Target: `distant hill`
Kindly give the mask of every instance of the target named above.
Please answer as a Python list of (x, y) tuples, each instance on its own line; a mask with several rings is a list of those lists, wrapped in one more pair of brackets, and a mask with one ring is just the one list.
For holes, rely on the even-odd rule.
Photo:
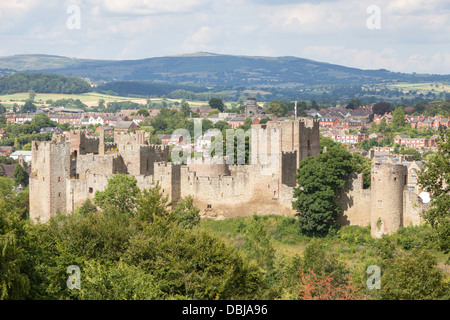
[(52, 73), (68, 76), (74, 76), (88, 78), (95, 82), (100, 81), (147, 81), (173, 83), (190, 83), (198, 85), (204, 85), (233, 87), (240, 86), (280, 87), (304, 85), (354, 84), (359, 85), (371, 83), (394, 82), (450, 81), (450, 75), (428, 75), (397, 73), (382, 69), (378, 70), (365, 70), (321, 62), (295, 57), (267, 57), (223, 55), (211, 53), (197, 53), (184, 55), (160, 57), (136, 60), (92, 60), (43, 55), (21, 55), (6, 57), (0, 57), (0, 68), (22, 71)]

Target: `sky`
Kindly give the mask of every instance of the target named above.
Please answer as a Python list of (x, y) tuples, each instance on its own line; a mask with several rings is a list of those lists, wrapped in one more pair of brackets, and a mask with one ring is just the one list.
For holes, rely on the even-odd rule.
[(0, 0), (0, 56), (20, 54), (47, 54), (90, 59), (130, 60), (200, 52), (253, 56), (293, 56), (364, 69), (385, 69), (397, 72), (445, 74), (450, 74), (450, 0), (181, 0)]

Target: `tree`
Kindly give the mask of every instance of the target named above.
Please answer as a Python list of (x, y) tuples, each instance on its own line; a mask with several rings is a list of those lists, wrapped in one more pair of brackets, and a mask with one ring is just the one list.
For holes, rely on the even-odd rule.
[(398, 257), (386, 263), (387, 270), (383, 274), (381, 278), (381, 284), (380, 295), (382, 300), (422, 300), (429, 299), (434, 300), (441, 299), (446, 300), (450, 299), (450, 285), (445, 281), (443, 273), (437, 266), (437, 261), (435, 257), (430, 254), (427, 250), (421, 249), (416, 249), (412, 254), (404, 257)]
[(14, 169), (14, 171), (13, 173), (16, 186), (21, 185), (24, 187), (28, 185), (28, 174), (26, 170), (19, 164), (17, 164)]
[(174, 210), (174, 213), (180, 227), (186, 229), (191, 229), (200, 225), (200, 216), (199, 214), (200, 210), (193, 202), (193, 198), (192, 195), (187, 197), (179, 200)]
[(163, 196), (161, 192), (161, 188), (158, 182), (156, 186), (150, 189), (146, 189), (142, 190), (138, 196), (136, 201), (137, 205), (135, 216), (138, 220), (142, 221), (151, 222), (158, 218), (164, 218), (169, 216), (169, 207), (168, 196)]
[(21, 111), (23, 113), (32, 113), (36, 112), (36, 107), (31, 100), (27, 100), (23, 106), (22, 104)]
[(405, 127), (406, 124), (405, 115), (404, 111), (402, 107), (398, 107), (393, 111), (392, 116), (393, 116), (392, 121), (392, 125), (394, 126), (394, 130), (399, 130)]
[(282, 102), (277, 100), (273, 100), (265, 110), (266, 113), (274, 115), (278, 117), (282, 117), (286, 116), (288, 112), (287, 108), (285, 108), (285, 104)]
[(26, 262), (25, 250), (22, 246), (26, 232), (24, 220), (21, 219), (23, 207), (20, 194), (14, 192), (13, 180), (7, 177), (0, 177), (0, 300), (10, 299), (9, 300), (25, 299), (30, 289), (29, 278), (24, 270), (24, 266)]
[(108, 180), (108, 184), (104, 191), (98, 191), (95, 193), (94, 202), (104, 211), (114, 211), (126, 215), (128, 215), (134, 212), (136, 208), (136, 200), (141, 190), (137, 186), (137, 181), (135, 177), (124, 174), (117, 174)]
[(185, 102), (181, 105), (180, 110), (185, 118), (189, 117), (191, 112), (191, 109), (188, 103), (186, 102)]
[(105, 108), (105, 100), (103, 99), (99, 99), (98, 101), (98, 105), (97, 105), (99, 109)]
[(260, 216), (254, 215), (249, 223), (242, 225), (237, 229), (242, 236), (242, 246), (239, 247), (247, 258), (255, 260), (266, 272), (272, 272), (274, 268), (275, 258), (275, 250), (271, 241), (271, 237), (266, 230), (262, 220)]
[(145, 117), (148, 117), (149, 115), (149, 113), (147, 109), (143, 108), (139, 109), (136, 113), (137, 115), (141, 115)]
[(217, 98), (211, 98), (209, 101), (209, 106), (212, 108), (217, 109), (221, 112), (225, 111), (224, 110), (224, 104), (222, 100), (223, 99)]
[(338, 144), (327, 147), (327, 152), (319, 154), (317, 157), (309, 157), (301, 161), (296, 177), (297, 182), (297, 186), (294, 190), (294, 197), (293, 208), (297, 211), (297, 215), (299, 219), (300, 232), (310, 236), (324, 236), (338, 229), (337, 218), (342, 209), (335, 202), (335, 196), (337, 191), (343, 187), (348, 176), (354, 169), (352, 163), (352, 154)]
[(432, 227), (436, 229), (439, 235), (440, 246), (447, 254), (450, 250), (450, 128), (445, 131), (441, 131), (439, 137), (436, 141), (438, 149), (435, 155), (422, 169), (418, 177), (418, 181), (423, 190), (430, 193), (431, 201), (431, 208), (423, 216), (426, 221), (430, 223)]
[(347, 282), (343, 284), (336, 284), (333, 276), (324, 274), (318, 275), (311, 269), (306, 272), (302, 272), (301, 277), (301, 282), (299, 298), (301, 300), (364, 300), (369, 298), (362, 290), (362, 285), (359, 286), (355, 284), (350, 276), (348, 276)]
[(31, 124), (34, 124), (40, 128), (49, 127), (56, 127), (57, 123), (51, 120), (50, 119), (46, 114), (42, 113), (39, 113), (41, 114), (37, 114), (31, 121)]
[(29, 90), (29, 100), (33, 102), (34, 102), (34, 100), (36, 96), (36, 92), (33, 90)]
[(369, 120), (372, 121), (373, 121), (374, 114), (381, 115), (385, 115), (383, 114), (391, 112), (391, 106), (389, 103), (385, 102), (381, 102), (374, 104), (372, 109), (373, 111), (373, 113), (369, 115)]

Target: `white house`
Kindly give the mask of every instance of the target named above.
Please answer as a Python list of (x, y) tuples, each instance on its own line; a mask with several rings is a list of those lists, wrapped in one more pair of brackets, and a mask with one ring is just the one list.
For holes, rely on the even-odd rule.
[(13, 160), (18, 160), (21, 154), (23, 157), (25, 162), (27, 163), (31, 163), (32, 159), (32, 151), (29, 151), (19, 150), (12, 153), (11, 152), (10, 158), (15, 159)]

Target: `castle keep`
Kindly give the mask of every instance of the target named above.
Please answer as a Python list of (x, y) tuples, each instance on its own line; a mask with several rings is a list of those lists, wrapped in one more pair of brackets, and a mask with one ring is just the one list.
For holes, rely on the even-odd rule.
[[(45, 222), (58, 213), (71, 213), (88, 199), (93, 199), (96, 191), (104, 191), (110, 178), (119, 173), (134, 175), (140, 189), (149, 189), (159, 183), (162, 193), (173, 201), (191, 195), (203, 216), (222, 218), (259, 214), (292, 215), (293, 190), (296, 185), (295, 176), (301, 160), (320, 154), (319, 139), (319, 122), (308, 119), (276, 122), (251, 125), (250, 165), (231, 164), (226, 161), (219, 162), (189, 161), (185, 163), (169, 162), (169, 147), (150, 144), (150, 136), (144, 132), (114, 132), (114, 143), (105, 143), (103, 132), (99, 137), (88, 137), (81, 131), (72, 131), (69, 136), (57, 135), (50, 141), (32, 143), (32, 166), (30, 178), (30, 219)], [(372, 190), (362, 189), (362, 175), (353, 175), (337, 198), (343, 210), (340, 220), (341, 224), (371, 225), (374, 237), (394, 231), (401, 226), (420, 223), (420, 212), (426, 208), (415, 192), (406, 189), (408, 182), (408, 170), (402, 163), (373, 163), (372, 168)]]

